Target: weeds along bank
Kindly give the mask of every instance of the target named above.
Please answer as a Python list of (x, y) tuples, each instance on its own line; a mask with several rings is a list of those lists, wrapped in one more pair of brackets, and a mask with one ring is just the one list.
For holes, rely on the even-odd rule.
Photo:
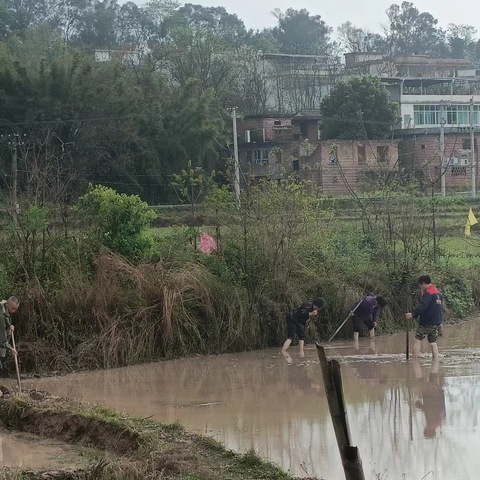
[[(160, 235), (149, 227), (155, 215), (138, 197), (122, 195), (103, 187), (91, 189), (60, 223), (56, 209), (24, 204), (16, 223), (5, 221), (0, 270), (0, 282), (3, 297), (15, 292), (22, 300), (16, 331), (20, 343), (22, 368), (27, 371), (50, 371), (121, 366), (154, 359), (280, 346), (285, 334), (284, 315), (288, 309), (310, 297), (321, 295), (329, 302), (326, 312), (311, 328), (310, 338), (326, 339), (344, 318), (351, 302), (366, 293), (381, 293), (391, 299), (380, 328), (385, 332), (403, 327), (403, 313), (419, 299), (415, 280), (420, 273), (429, 272), (446, 295), (448, 314), (453, 317), (465, 315), (478, 304), (478, 267), (468, 265), (456, 266), (444, 250), (434, 206), (411, 192), (384, 195), (384, 201), (357, 203), (350, 211), (356, 222), (345, 222), (334, 209), (323, 207), (322, 200), (294, 181), (256, 185), (245, 192), (240, 210), (233, 207), (228, 191), (214, 190), (206, 200), (212, 222), (208, 227), (176, 227)], [(218, 250), (208, 255), (201, 253), (196, 240), (201, 230), (217, 238)]]

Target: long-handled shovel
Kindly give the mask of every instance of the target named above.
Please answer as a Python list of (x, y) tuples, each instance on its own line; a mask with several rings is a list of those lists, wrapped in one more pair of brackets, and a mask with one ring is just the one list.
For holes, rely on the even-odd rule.
[[(14, 358), (16, 369), (17, 378), (18, 388), (21, 393), (21, 387), (20, 372), (18, 358), (18, 351), (16, 355), (14, 355)], [(12, 331), (11, 335), (12, 345), (16, 352), (15, 340), (14, 338), (14, 334)]]
[(358, 303), (355, 307), (349, 314), (347, 317), (337, 329), (334, 333), (329, 339), (328, 342), (331, 342), (345, 324), (354, 314), (354, 313), (358, 307), (366, 297), (363, 297)]

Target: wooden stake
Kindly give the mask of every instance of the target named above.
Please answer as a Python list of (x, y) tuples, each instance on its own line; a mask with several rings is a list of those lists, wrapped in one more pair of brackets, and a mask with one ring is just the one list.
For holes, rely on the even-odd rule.
[(349, 428), (341, 378), (341, 372), (339, 363), (334, 359), (327, 361), (324, 349), (318, 342), (316, 346), (323, 377), (325, 390), (329, 406), (329, 409), (344, 470), (346, 480), (365, 480), (361, 459), (357, 447), (351, 445), (351, 437)]
[(409, 320), (405, 320), (406, 322), (406, 359), (409, 360), (409, 353), (410, 343), (409, 338), (410, 340), (409, 333)]
[[(16, 356), (15, 354), (14, 356), (14, 358), (16, 369), (17, 378), (18, 388), (21, 393), (21, 386), (20, 373), (18, 359), (18, 351)], [(11, 334), (12, 344), (13, 348), (16, 350), (14, 335), (13, 331)]]

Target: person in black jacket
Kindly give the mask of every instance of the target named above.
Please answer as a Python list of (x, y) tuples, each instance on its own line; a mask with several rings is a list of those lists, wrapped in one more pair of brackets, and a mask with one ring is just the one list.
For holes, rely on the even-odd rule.
[(383, 308), (387, 305), (387, 301), (385, 297), (379, 295), (377, 296), (371, 295), (363, 298), (351, 306), (351, 313), (353, 320), (354, 342), (358, 344), (360, 333), (364, 325), (368, 328), (370, 337), (372, 340), (375, 336), (375, 331), (374, 329), (377, 325), (381, 310)]
[(419, 306), (415, 308), (413, 312), (404, 314), (407, 320), (413, 318), (419, 318), (419, 324), (416, 331), (413, 349), (413, 358), (417, 357), (421, 349), (421, 341), (427, 336), (431, 348), (433, 360), (438, 358), (438, 347), (437, 342), (438, 336), (441, 336), (441, 325), (443, 320), (442, 315), (442, 304), (443, 296), (434, 284), (432, 284), (430, 276), (426, 275), (422, 275), (418, 280), (419, 286), (422, 292), (422, 302)]
[(313, 300), (305, 302), (296, 309), (288, 313), (286, 317), (287, 329), (287, 338), (284, 343), (282, 349), (283, 354), (287, 351), (296, 335), (298, 336), (299, 342), (299, 350), (302, 355), (303, 351), (305, 338), (305, 329), (311, 319), (319, 314), (319, 311), (325, 307), (326, 303), (324, 299), (320, 297)]

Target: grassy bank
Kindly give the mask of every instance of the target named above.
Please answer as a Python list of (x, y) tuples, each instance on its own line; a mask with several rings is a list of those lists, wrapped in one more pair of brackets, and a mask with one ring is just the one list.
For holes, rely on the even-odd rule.
[(69, 479), (128, 480), (239, 480), (293, 480), (293, 478), (272, 464), (262, 460), (253, 452), (240, 455), (226, 449), (213, 439), (187, 433), (179, 424), (163, 425), (151, 420), (134, 418), (100, 407), (51, 396), (34, 391), (26, 394), (18, 394), (0, 401), (0, 422), (10, 429), (37, 434), (75, 444), (87, 445), (104, 452), (89, 469), (48, 472), (14, 469), (0, 473), (0, 479), (9, 480), (54, 478), (65, 480)]
[[(403, 314), (419, 301), (417, 277), (427, 271), (446, 296), (446, 317), (455, 318), (467, 315), (480, 305), (479, 266), (474, 245), (466, 252), (457, 237), (445, 237), (442, 228), (461, 228), (451, 223), (442, 226), (441, 212), (458, 215), (458, 225), (468, 211), (465, 204), (446, 205), (407, 190), (386, 192), (383, 198), (352, 200), (340, 208), (337, 203), (312, 194), (306, 186), (290, 179), (277, 183), (260, 183), (246, 191), (239, 211), (232, 205), (228, 192), (215, 192), (202, 208), (208, 215), (208, 232), (216, 238), (218, 249), (210, 254), (201, 253), (198, 227), (170, 227), (160, 235), (151, 231), (152, 211), (137, 197), (124, 196), (105, 188), (93, 189), (72, 209), (76, 216), (73, 226), (67, 222), (61, 227), (49, 228), (52, 215), (47, 207), (32, 206), (22, 211), (17, 225), (11, 225), (0, 238), (3, 255), (0, 261), (0, 285), (4, 299), (15, 292), (22, 302), (15, 320), (22, 372), (44, 373), (123, 366), (142, 362), (200, 354), (212, 354), (280, 346), (285, 338), (285, 313), (311, 297), (324, 296), (328, 308), (311, 326), (309, 339), (328, 339), (345, 317), (352, 303), (367, 293), (382, 294), (390, 300), (379, 325), (380, 332), (391, 332), (404, 327)], [(339, 335), (349, 335), (348, 326)]]

